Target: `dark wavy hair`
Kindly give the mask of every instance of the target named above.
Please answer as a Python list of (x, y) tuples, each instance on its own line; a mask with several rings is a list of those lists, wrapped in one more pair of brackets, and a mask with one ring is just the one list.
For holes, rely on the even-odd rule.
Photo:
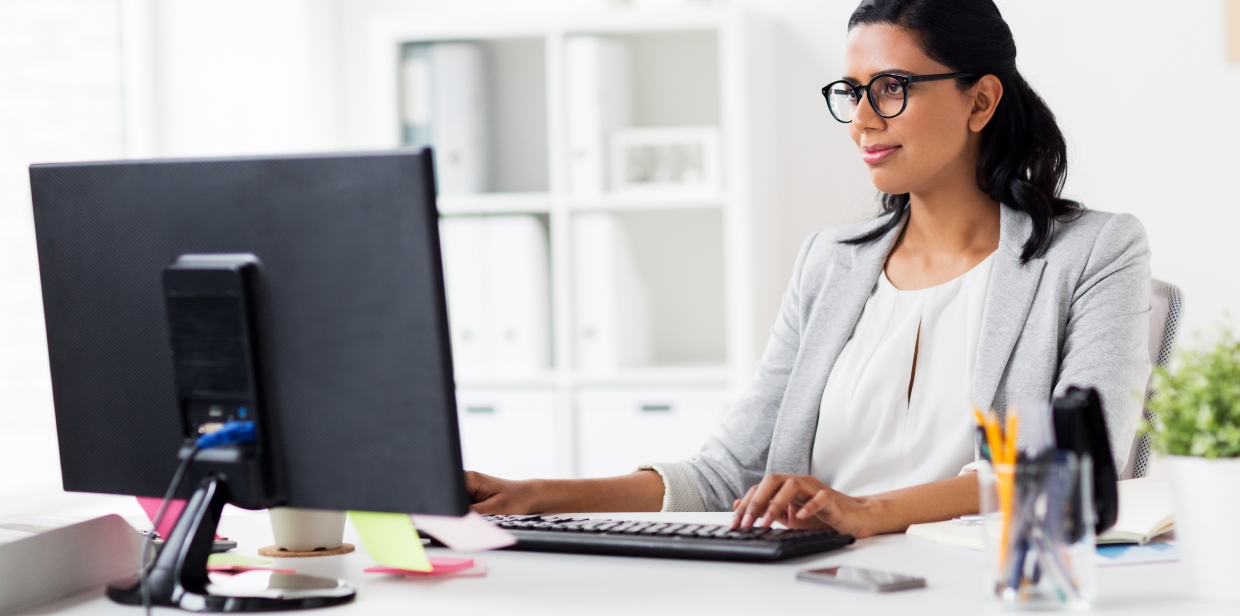
[[(990, 122), (983, 130), (977, 173), (978, 187), (997, 202), (1030, 215), (1033, 231), (1022, 249), (1022, 263), (1043, 255), (1050, 246), (1055, 221), (1083, 208), (1079, 203), (1060, 197), (1067, 173), (1067, 145), (1050, 108), (1017, 71), (1015, 43), (1010, 29), (992, 0), (863, 0), (848, 21), (848, 29), (865, 24), (891, 24), (918, 35), (924, 53), (953, 71), (978, 75), (957, 80), (961, 88), (971, 87), (986, 73), (998, 77), (1005, 91)], [(878, 239), (900, 224), (910, 204), (909, 194), (882, 194), (882, 215), (893, 214), (884, 225), (866, 234), (844, 241), (853, 245)]]

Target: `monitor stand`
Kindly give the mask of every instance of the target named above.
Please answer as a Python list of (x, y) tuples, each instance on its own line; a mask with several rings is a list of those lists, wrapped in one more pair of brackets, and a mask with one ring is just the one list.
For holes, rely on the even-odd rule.
[[(208, 575), (207, 561), (223, 507), (228, 500), (226, 480), (222, 475), (212, 474), (204, 479), (187, 504), (149, 573), (147, 581), (151, 605), (173, 607), (196, 612), (240, 612), (308, 609), (343, 604), (353, 600), (356, 593), (352, 585), (344, 580), (299, 574), (253, 571), (232, 575), (220, 573)], [(139, 576), (110, 584), (106, 592), (113, 601), (129, 605), (143, 605)]]

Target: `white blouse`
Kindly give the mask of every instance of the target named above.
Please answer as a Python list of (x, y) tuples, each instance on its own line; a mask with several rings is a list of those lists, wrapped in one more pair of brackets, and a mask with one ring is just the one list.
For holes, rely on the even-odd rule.
[(986, 293), (990, 282), (993, 253), (964, 275), (935, 287), (908, 291), (896, 289), (883, 272), (829, 376), (822, 399), (811, 461), (811, 475), (838, 491), (857, 497), (954, 477), (974, 458), (974, 429), (970, 392)]

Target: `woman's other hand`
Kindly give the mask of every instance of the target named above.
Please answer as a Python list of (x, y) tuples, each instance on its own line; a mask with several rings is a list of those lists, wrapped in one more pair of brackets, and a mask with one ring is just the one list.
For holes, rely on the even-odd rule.
[(744, 497), (735, 501), (732, 528), (769, 527), (776, 521), (792, 529), (834, 530), (861, 538), (877, 533), (868, 500), (842, 494), (813, 477), (782, 474), (767, 474), (760, 483), (750, 488)]
[(466, 486), (473, 502), (471, 509), (479, 514), (499, 514), (522, 515), (526, 514), (637, 511), (660, 511), (663, 499), (663, 481), (655, 471), (645, 470), (617, 477), (567, 480), (552, 479), (507, 480), (472, 471), (465, 471)]
[(518, 515), (540, 513), (535, 500), (538, 490), (534, 480), (507, 480), (472, 471), (465, 471), (466, 487), (474, 503), (470, 510), (480, 514), (499, 514)]

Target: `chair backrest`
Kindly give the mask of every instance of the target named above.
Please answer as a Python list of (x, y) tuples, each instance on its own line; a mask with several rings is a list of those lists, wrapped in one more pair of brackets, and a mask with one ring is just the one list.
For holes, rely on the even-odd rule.
[[(1166, 366), (1170, 361), (1183, 310), (1183, 296), (1179, 288), (1171, 284), (1157, 280), (1152, 280), (1151, 291), (1151, 308), (1149, 338), (1149, 351), (1152, 364), (1156, 366)], [(1150, 457), (1149, 436), (1135, 437), (1125, 469), (1121, 475), (1121, 479), (1145, 477), (1149, 468)], [(1146, 401), (1154, 394), (1147, 384)], [(1143, 412), (1143, 418), (1150, 419), (1150, 412), (1147, 407)]]

